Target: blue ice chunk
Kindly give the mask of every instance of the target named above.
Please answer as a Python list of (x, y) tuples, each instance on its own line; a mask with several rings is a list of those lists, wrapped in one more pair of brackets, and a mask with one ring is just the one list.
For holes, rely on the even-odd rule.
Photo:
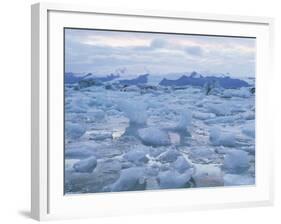
[(119, 83), (125, 85), (134, 85), (145, 84), (147, 83), (149, 74), (143, 74), (145, 75), (140, 75), (136, 78), (128, 80), (120, 80)]
[(73, 165), (73, 167), (76, 172), (87, 173), (92, 173), (95, 168), (96, 168), (97, 164), (97, 160), (95, 156), (92, 156), (86, 159), (82, 160), (81, 160)]

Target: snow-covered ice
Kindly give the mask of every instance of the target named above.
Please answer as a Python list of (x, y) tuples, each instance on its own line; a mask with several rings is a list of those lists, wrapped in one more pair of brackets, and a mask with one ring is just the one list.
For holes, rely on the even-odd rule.
[[(222, 85), (217, 82), (204, 85), (205, 79), (204, 74), (198, 73), (182, 78), (188, 85), (171, 85), (166, 83), (178, 83), (181, 79), (173, 79), (167, 78), (165, 82), (161, 77), (150, 75), (130, 77), (123, 77), (120, 73), (97, 78), (94, 74), (87, 76), (83, 74), (77, 78), (72, 74), (68, 74), (68, 82), (65, 86), (65, 152), (65, 193), (69, 194), (117, 191), (152, 190), (157, 189), (211, 187), (255, 184), (255, 102), (254, 85), (247, 86), (244, 82), (224, 77), (213, 79), (221, 81)], [(165, 85), (158, 85), (162, 80)]]

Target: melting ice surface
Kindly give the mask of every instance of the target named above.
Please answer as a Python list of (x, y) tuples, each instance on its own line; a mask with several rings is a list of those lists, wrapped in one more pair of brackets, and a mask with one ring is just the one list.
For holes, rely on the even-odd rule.
[[(80, 87), (76, 79), (72, 78), (73, 82), (65, 84), (65, 190), (66, 194), (163, 189), (251, 185), (255, 183), (255, 105), (254, 84), (233, 89), (215, 85), (178, 85), (164, 86), (158, 84), (161, 78), (146, 75), (139, 78), (114, 80), (109, 82), (100, 82), (83, 80)], [(147, 76), (149, 80), (159, 80), (152, 84), (147, 83)]]

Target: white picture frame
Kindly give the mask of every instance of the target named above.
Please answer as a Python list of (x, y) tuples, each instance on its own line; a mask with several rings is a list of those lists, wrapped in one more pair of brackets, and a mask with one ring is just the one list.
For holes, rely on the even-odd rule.
[[(270, 205), (273, 203), (273, 158), (270, 114), (270, 110), (267, 106), (268, 92), (270, 88), (272, 71), (273, 27), (274, 20), (270, 18), (208, 14), (184, 12), (151, 11), (141, 10), (104, 9), (88, 6), (70, 5), (43, 3), (39, 3), (31, 6), (32, 22), (32, 133), (31, 200), (31, 214), (34, 219), (41, 220), (122, 215), (161, 212), (184, 211), (194, 209), (199, 209), (241, 207)], [(257, 38), (257, 60), (256, 77), (257, 83), (256, 102), (257, 106), (256, 133), (257, 160), (256, 167), (257, 177), (255, 186), (216, 188), (210, 188), (186, 190), (170, 190), (97, 194), (88, 195), (63, 196), (63, 166), (62, 127), (63, 93), (62, 76), (58, 75), (63, 69), (62, 27), (68, 27), (95, 28), (152, 31), (169, 31), (188, 32), (204, 34), (242, 36), (253, 36)], [(183, 30), (184, 24), (190, 27)]]

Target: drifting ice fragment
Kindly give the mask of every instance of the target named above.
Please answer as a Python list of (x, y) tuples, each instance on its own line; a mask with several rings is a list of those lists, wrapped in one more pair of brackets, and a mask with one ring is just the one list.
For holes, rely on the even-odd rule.
[(186, 132), (186, 131), (190, 131), (192, 118), (192, 114), (189, 110), (185, 110), (181, 112), (181, 117), (179, 122), (176, 128), (176, 130)]
[(134, 85), (143, 84), (147, 83), (149, 74), (142, 74), (144, 75), (140, 75), (136, 78), (129, 80), (120, 80), (119, 82), (120, 84), (129, 85)]
[(159, 189), (159, 184), (156, 178), (154, 177), (149, 177), (151, 178), (147, 178), (146, 183), (146, 190), (150, 190)]
[(207, 187), (223, 186), (224, 183), (223, 178), (223, 173), (219, 167), (215, 165), (211, 164), (206, 165), (196, 164), (195, 167), (195, 174), (192, 176), (194, 181), (196, 185), (196, 187), (202, 187), (209, 186)]
[(225, 174), (224, 177), (224, 185), (227, 186), (233, 186), (248, 185), (252, 185), (256, 182), (255, 181), (254, 177), (253, 177), (246, 175), (227, 174)]
[(69, 149), (65, 150), (65, 158), (68, 159), (79, 159), (86, 158), (93, 155), (94, 153), (94, 152), (87, 149), (81, 148), (83, 149), (76, 148), (72, 148), (74, 149)]
[(250, 137), (255, 138), (255, 126), (254, 121), (252, 124), (248, 124), (244, 127), (242, 128), (242, 132), (246, 135)]
[(173, 165), (176, 170), (180, 173), (182, 173), (191, 168), (192, 168), (192, 164), (190, 164), (183, 156), (179, 156), (181, 157), (178, 157), (176, 161), (175, 161)]
[(146, 104), (145, 104), (141, 102), (135, 102), (126, 100), (123, 101), (119, 101), (118, 106), (124, 113), (125, 115), (129, 120), (131, 124), (135, 124), (140, 125), (146, 124), (147, 116), (146, 108), (147, 108)]
[(159, 83), (159, 85), (170, 86), (183, 86), (188, 85), (195, 86), (199, 86), (204, 87), (205, 83), (212, 82), (217, 82), (221, 87), (226, 88), (235, 88), (246, 87), (250, 86), (248, 83), (242, 80), (238, 79), (231, 78), (228, 76), (218, 77), (214, 76), (210, 76), (202, 77), (204, 76), (198, 77), (199, 76), (195, 77), (193, 75), (194, 73), (189, 76), (184, 75), (179, 78), (176, 80), (169, 80), (165, 78)]
[(132, 150), (130, 151), (124, 155), (124, 158), (131, 162), (136, 163), (134, 164), (139, 165), (147, 162), (148, 160), (147, 156), (146, 158), (146, 153), (144, 151), (136, 150), (138, 151)]
[(204, 120), (214, 118), (216, 117), (216, 115), (212, 113), (195, 112), (195, 114), (193, 111), (192, 117), (193, 117), (200, 120)]
[(68, 122), (65, 125), (65, 130), (67, 138), (73, 139), (77, 139), (81, 137), (85, 132), (86, 131), (85, 127), (84, 127), (80, 124)]
[(218, 146), (222, 145), (223, 146), (230, 147), (234, 147), (236, 142), (235, 137), (233, 134), (229, 133), (225, 133), (221, 130), (218, 128), (212, 128), (210, 132), (210, 141), (211, 141), (213, 145)]
[(77, 172), (86, 173), (90, 173), (94, 170), (97, 165), (97, 162), (96, 157), (92, 156), (91, 157), (83, 160), (81, 160), (73, 165), (74, 170)]
[(250, 160), (247, 152), (240, 150), (232, 150), (226, 154), (224, 158), (223, 168), (229, 173), (240, 173), (244, 172), (248, 170), (250, 166), (249, 161), (250, 163)]
[(230, 115), (231, 113), (231, 105), (227, 104), (229, 103), (217, 104), (211, 103), (207, 103), (203, 106), (209, 111), (217, 115), (217, 116), (221, 116)]
[(111, 191), (123, 191), (136, 190), (143, 187), (141, 181), (140, 182), (141, 179), (144, 175), (144, 168), (138, 167), (133, 167), (131, 168), (130, 168), (122, 170), (119, 178), (110, 188)]
[(154, 127), (147, 127), (149, 128), (145, 128), (138, 130), (138, 133), (140, 138), (143, 143), (143, 144), (153, 146), (163, 146), (170, 145), (170, 139), (168, 133), (158, 128)]
[(158, 158), (161, 162), (165, 163), (169, 162), (173, 162), (177, 160), (177, 159), (181, 154), (177, 151), (174, 149), (169, 149), (169, 150), (161, 154), (160, 155)]
[(215, 159), (216, 158), (216, 154), (212, 148), (208, 148), (202, 147), (204, 148), (194, 148), (190, 151), (189, 158), (197, 163), (207, 163)]
[(224, 97), (231, 98), (229, 97), (234, 97), (249, 98), (252, 94), (248, 88), (242, 88), (238, 89), (225, 89), (223, 93)]
[(159, 182), (160, 188), (164, 189), (171, 188), (177, 188), (184, 187), (188, 182), (191, 178), (193, 171), (193, 169), (190, 169), (185, 172), (181, 174), (174, 170), (170, 170), (166, 171), (160, 173), (158, 177), (159, 178)]

